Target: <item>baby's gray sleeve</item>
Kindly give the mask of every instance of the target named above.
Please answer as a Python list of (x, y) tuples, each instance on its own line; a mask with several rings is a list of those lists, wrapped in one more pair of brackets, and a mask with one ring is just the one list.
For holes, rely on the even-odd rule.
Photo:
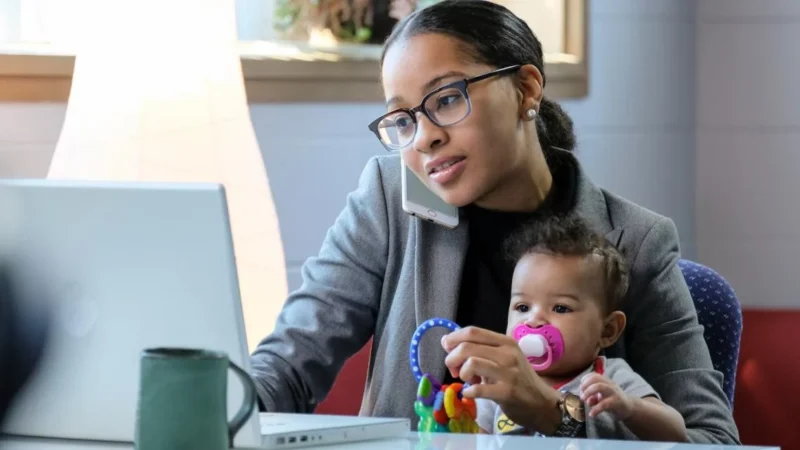
[(494, 434), (494, 422), (497, 408), (497, 404), (490, 400), (479, 398), (474, 401), (476, 401), (477, 418), (475, 423), (484, 431), (490, 434)]
[(623, 359), (614, 358), (607, 360), (605, 375), (613, 382), (619, 386), (627, 394), (639, 398), (654, 397), (660, 400), (660, 397), (653, 387), (631, 368)]

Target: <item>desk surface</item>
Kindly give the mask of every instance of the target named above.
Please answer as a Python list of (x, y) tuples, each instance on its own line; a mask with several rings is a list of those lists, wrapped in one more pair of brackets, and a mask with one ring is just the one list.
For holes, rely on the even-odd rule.
[[(779, 447), (748, 447), (632, 442), (572, 439), (538, 438), (511, 436), (442, 434), (423, 434), (411, 433), (407, 439), (394, 439), (318, 447), (327, 450), (365, 450), (369, 449), (392, 450), (531, 450), (531, 439), (536, 441), (535, 450), (689, 450), (779, 450)], [(4, 450), (131, 450), (133, 445), (75, 441), (63, 441), (39, 439), (8, 438), (0, 440), (0, 447)]]

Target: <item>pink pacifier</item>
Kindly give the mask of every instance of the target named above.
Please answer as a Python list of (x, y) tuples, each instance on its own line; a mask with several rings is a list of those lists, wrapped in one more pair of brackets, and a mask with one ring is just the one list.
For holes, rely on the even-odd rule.
[(559, 330), (555, 327), (551, 325), (545, 325), (540, 327), (534, 328), (524, 324), (520, 324), (514, 330), (514, 338), (518, 343), (523, 353), (531, 364), (535, 371), (545, 370), (560, 359), (563, 355), (564, 351), (564, 345), (563, 338)]

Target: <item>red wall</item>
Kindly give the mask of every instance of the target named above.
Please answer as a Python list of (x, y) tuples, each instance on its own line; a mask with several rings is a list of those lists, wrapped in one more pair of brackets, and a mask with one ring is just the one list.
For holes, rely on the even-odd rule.
[[(734, 414), (744, 445), (776, 445), (785, 450), (800, 449), (800, 347), (800, 311), (776, 311), (744, 310), (744, 327), (737, 379)], [(317, 409), (317, 413), (352, 415), (358, 414), (363, 393), (369, 356), (369, 344), (347, 363), (338, 377), (331, 393)]]
[(316, 413), (323, 414), (348, 415), (358, 415), (366, 381), (366, 373), (368, 368), (369, 356), (371, 345), (371, 341), (350, 359), (345, 365), (339, 374), (331, 391), (324, 401), (317, 406)]
[(744, 310), (743, 331), (736, 390), (734, 414), (743, 443), (751, 445), (778, 445), (784, 450), (800, 449), (800, 353), (800, 311), (782, 310), (769, 311), (761, 310)]

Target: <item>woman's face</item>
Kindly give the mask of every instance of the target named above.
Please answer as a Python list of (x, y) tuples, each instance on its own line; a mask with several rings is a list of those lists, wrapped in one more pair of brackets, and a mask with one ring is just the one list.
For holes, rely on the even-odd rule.
[[(479, 203), (524, 166), (527, 157), (521, 123), (524, 112), (522, 95), (513, 83), (516, 73), (509, 76), (496, 76), (469, 85), (468, 92), (472, 107), (471, 113), (462, 121), (446, 127), (438, 127), (422, 114), (417, 115), (417, 130), (413, 142), (402, 151), (403, 160), (422, 182), (449, 204), (459, 207), (472, 203)], [(386, 53), (382, 71), (383, 85), (388, 111), (418, 106), (426, 94), (439, 87), (453, 82), (487, 73), (498, 68), (471, 62), (459, 41), (441, 34), (423, 34), (393, 43)]]

